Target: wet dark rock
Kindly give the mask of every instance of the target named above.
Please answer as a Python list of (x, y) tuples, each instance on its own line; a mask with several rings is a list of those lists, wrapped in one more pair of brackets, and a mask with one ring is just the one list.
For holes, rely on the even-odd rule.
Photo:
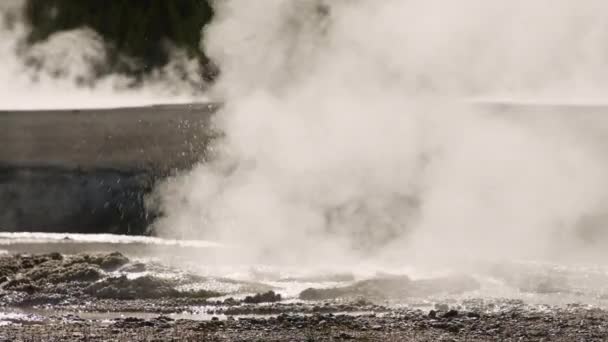
[(4, 276), (9, 277), (15, 274), (32, 268), (41, 264), (43, 264), (51, 260), (62, 260), (62, 256), (57, 253), (50, 253), (52, 254), (30, 255), (19, 254), (17, 255), (6, 255), (0, 256), (0, 276)]
[(4, 256), (5, 257), (0, 257), (0, 277), (8, 277), (13, 275), (21, 269), (21, 267), (15, 259), (16, 258), (12, 258)]
[(353, 336), (347, 333), (343, 332), (341, 333), (336, 337), (339, 339), (349, 340), (354, 338)]
[(474, 312), (468, 312), (466, 315), (467, 317), (472, 318), (479, 318), (482, 316), (478, 313)]
[(333, 299), (341, 297), (347, 295), (348, 293), (347, 289), (342, 288), (322, 289), (308, 288), (301, 292), (298, 299), (307, 300), (322, 300)]
[(121, 321), (128, 323), (139, 323), (144, 321), (144, 319), (133, 317), (128, 317), (124, 319)]
[(115, 327), (134, 329), (150, 327), (154, 327), (156, 324), (154, 320), (147, 320), (135, 317), (127, 317), (123, 319), (119, 319), (115, 320), (112, 326)]
[(161, 316), (156, 317), (155, 320), (163, 322), (173, 322), (174, 320), (173, 318), (166, 316), (161, 315)]
[(104, 276), (102, 269), (109, 270), (123, 264), (128, 261), (125, 257), (120, 254), (116, 253), (88, 256), (84, 256), (64, 257), (57, 253), (34, 255), (9, 255), (0, 257), (0, 269), (5, 277), (14, 277), (16, 281), (4, 287), (5, 290), (24, 291), (46, 291), (45, 289), (55, 292), (60, 288), (54, 285), (59, 284), (76, 282), (89, 283), (99, 280)]
[(399, 276), (397, 277), (378, 278), (360, 281), (348, 286), (338, 288), (322, 289), (307, 289), (300, 294), (300, 299), (309, 300), (322, 300), (333, 299), (342, 297), (347, 298), (379, 299), (388, 298), (404, 297), (408, 295), (411, 289), (412, 282), (407, 276)]
[(452, 324), (448, 324), (447, 329), (448, 331), (454, 333), (458, 333), (462, 328), (462, 326), (458, 324), (450, 323)]
[(99, 298), (118, 299), (122, 300), (131, 299), (142, 299), (164, 297), (171, 297), (176, 296), (178, 292), (171, 285), (168, 281), (155, 278), (150, 276), (146, 276), (134, 279), (129, 279), (125, 276), (109, 278), (97, 283), (91, 285), (85, 289), (85, 292), (95, 297)]
[(243, 301), (244, 303), (251, 304), (267, 303), (278, 302), (282, 300), (281, 295), (276, 293), (273, 291), (269, 291), (264, 293), (259, 293), (253, 296), (247, 296)]
[(113, 271), (128, 263), (130, 260), (120, 253), (115, 252), (109, 254), (98, 256), (94, 259), (93, 263), (99, 265), (99, 267), (105, 271)]
[(102, 278), (102, 275), (98, 267), (94, 265), (84, 264), (74, 264), (66, 267), (59, 265), (42, 269), (37, 269), (27, 273), (26, 276), (31, 277), (31, 279), (38, 281), (46, 281), (54, 284), (75, 281), (80, 282), (91, 282), (96, 281)]
[(240, 303), (240, 301), (238, 301), (232, 297), (230, 297), (226, 299), (222, 302), (223, 305), (230, 306), (239, 305)]
[[(82, 290), (93, 283), (102, 279), (106, 276), (104, 270), (108, 271), (121, 266), (128, 262), (127, 258), (118, 253), (68, 256), (63, 256), (57, 252), (48, 254), (32, 255), (23, 254), (19, 255), (6, 255), (0, 256), (0, 272), (4, 273), (7, 280), (2, 287), (6, 295), (0, 304), (9, 305), (54, 305), (61, 302), (66, 304), (75, 303), (86, 298)], [(11, 292), (18, 294), (27, 293), (29, 297), (25, 298), (18, 295), (10, 295)]]
[(453, 318), (457, 317), (459, 313), (458, 312), (457, 310), (453, 310), (453, 309), (448, 311), (441, 317), (446, 318)]
[(14, 279), (5, 284), (3, 288), (5, 290), (9, 290), (19, 292), (33, 293), (40, 290), (39, 289), (36, 285), (35, 285), (28, 279), (24, 278), (20, 278), (18, 279)]
[(107, 271), (113, 271), (128, 263), (130, 261), (125, 256), (117, 252), (106, 254), (83, 254), (72, 258), (67, 264), (88, 264), (95, 265), (99, 266), (102, 270)]
[(61, 254), (57, 252), (55, 252), (47, 254), (47, 257), (52, 260), (55, 260), (60, 261), (64, 259), (62, 255)]
[(377, 278), (360, 281), (348, 286), (325, 289), (319, 289), (309, 288), (300, 293), (299, 298), (303, 300), (324, 300), (340, 298), (360, 298), (373, 300), (394, 299), (401, 299), (411, 297), (423, 297), (435, 294), (446, 293), (460, 293), (475, 290), (479, 288), (479, 283), (471, 277), (457, 276), (440, 278), (417, 280), (412, 280), (406, 276), (389, 276), (387, 277)]
[(52, 306), (64, 301), (66, 297), (60, 294), (48, 293), (39, 293), (37, 290), (18, 300), (13, 303), (17, 306), (26, 307), (42, 306), (45, 305)]
[(194, 291), (178, 291), (178, 293), (177, 297), (181, 297), (197, 299), (206, 299), (221, 296), (225, 294), (219, 292), (206, 290), (196, 290)]
[(213, 291), (200, 290), (196, 291), (179, 291), (174, 288), (176, 284), (168, 280), (156, 278), (151, 276), (145, 276), (133, 279), (130, 279), (125, 276), (106, 278), (100, 282), (95, 283), (86, 288), (85, 292), (95, 297), (100, 298), (125, 300), (159, 298), (169, 298), (184, 297), (204, 299), (214, 297), (223, 295)]
[(429, 314), (428, 315), (429, 318), (433, 319), (437, 318), (437, 312), (434, 310), (430, 310)]
[(120, 271), (130, 273), (138, 273), (146, 271), (147, 268), (145, 264), (141, 263), (133, 263), (135, 264), (131, 264), (123, 266), (120, 270)]

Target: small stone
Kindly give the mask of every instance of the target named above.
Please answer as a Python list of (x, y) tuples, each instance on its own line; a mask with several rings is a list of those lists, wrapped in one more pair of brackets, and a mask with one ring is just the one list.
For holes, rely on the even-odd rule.
[(449, 324), (446, 329), (451, 332), (454, 333), (456, 333), (460, 331), (461, 327), (459, 325), (455, 324)]
[(353, 336), (348, 334), (344, 332), (342, 332), (338, 337), (338, 338), (343, 339), (353, 339)]
[(443, 315), (444, 318), (453, 318), (458, 316), (458, 312), (459, 311), (451, 309), (453, 310), (450, 310)]
[(255, 296), (247, 296), (243, 301), (244, 303), (251, 304), (267, 303), (274, 302), (278, 302), (282, 300), (281, 295), (276, 293), (273, 291), (267, 291), (269, 292), (253, 295)]
[(233, 306), (235, 306), (239, 304), (239, 302), (232, 297), (226, 298), (223, 302), (224, 305)]

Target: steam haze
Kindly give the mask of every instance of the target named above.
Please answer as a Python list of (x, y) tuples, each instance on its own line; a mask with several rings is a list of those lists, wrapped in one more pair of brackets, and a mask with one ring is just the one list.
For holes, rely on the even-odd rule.
[[(192, 87), (190, 80), (200, 79), (201, 73), (196, 62), (187, 58), (184, 52), (177, 50), (173, 51), (171, 62), (161, 70), (157, 70), (145, 78), (142, 83), (133, 88), (134, 80), (127, 76), (115, 74), (98, 75), (98, 70), (104, 68), (107, 62), (106, 42), (94, 31), (86, 27), (55, 33), (45, 40), (30, 46), (25, 43), (25, 38), (29, 29), (22, 18), (23, 0), (4, 0), (0, 5), (0, 58), (2, 65), (0, 72), (0, 109), (50, 109), (116, 107), (147, 105), (159, 103), (182, 103), (205, 100), (199, 90)], [(188, 77), (183, 77), (184, 71)]]
[(160, 186), (158, 193), (165, 217), (157, 222), (154, 230), (164, 236), (213, 239), (238, 246), (243, 256), (275, 261), (306, 263), (376, 260), (383, 262), (409, 263), (431, 259), (545, 258), (578, 256), (589, 248), (578, 232), (580, 221), (601, 211), (606, 194), (604, 150), (586, 131), (599, 123), (579, 124), (577, 115), (585, 116), (586, 107), (537, 113), (525, 106), (514, 115), (487, 101), (598, 104), (607, 90), (608, 30), (605, 14), (608, 8), (604, 1), (418, 1), (262, 1), (231, 0), (216, 2), (216, 20), (204, 31), (202, 45), (223, 71), (212, 94), (226, 103), (216, 117), (216, 124), (227, 136), (212, 147), (212, 159)]

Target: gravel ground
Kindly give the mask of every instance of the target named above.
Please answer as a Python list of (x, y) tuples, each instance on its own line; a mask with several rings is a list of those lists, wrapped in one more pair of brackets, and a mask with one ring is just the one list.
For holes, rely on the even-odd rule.
[(110, 320), (83, 320), (73, 316), (55, 317), (42, 322), (23, 321), (3, 326), (0, 332), (0, 341), (221, 341), (515, 341), (605, 341), (608, 337), (608, 317), (605, 311), (580, 308), (539, 310), (512, 307), (495, 313), (470, 311), (462, 312), (454, 310), (428, 312), (395, 310), (382, 314), (367, 314), (358, 316), (338, 314), (291, 315), (283, 314), (273, 317), (213, 319), (208, 321), (177, 320), (164, 316), (147, 319), (129, 317)]
[(0, 341), (351, 341), (608, 341), (608, 311), (580, 305), (554, 307), (527, 304), (520, 300), (470, 298), (457, 301), (436, 301), (432, 308), (416, 309), (411, 306), (389, 305), (387, 300), (408, 296), (432, 297), (435, 293), (469, 291), (477, 286), (472, 278), (463, 277), (412, 280), (404, 276), (370, 279), (328, 289), (307, 289), (301, 292), (298, 300), (285, 300), (268, 285), (227, 279), (212, 279), (213, 283), (224, 283), (218, 290), (188, 288), (188, 284), (205, 283), (210, 279), (182, 272), (179, 277), (159, 277), (154, 275), (176, 272), (164, 266), (133, 261), (119, 253), (66, 255), (53, 253), (36, 255), (10, 254), (0, 256)]

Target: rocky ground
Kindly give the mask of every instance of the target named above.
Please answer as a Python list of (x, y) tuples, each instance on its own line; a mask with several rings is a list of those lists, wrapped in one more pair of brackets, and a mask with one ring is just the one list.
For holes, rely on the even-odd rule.
[[(573, 305), (564, 307), (532, 306), (517, 300), (467, 300), (436, 302), (432, 308), (417, 309), (413, 307), (388, 304), (392, 299), (410, 297), (428, 298), (441, 293), (460, 293), (476, 289), (480, 285), (472, 278), (462, 276), (421, 280), (412, 280), (404, 276), (385, 276), (328, 288), (310, 288), (301, 292), (297, 298), (285, 299), (268, 284), (217, 278), (213, 279), (174, 270), (162, 265), (131, 260), (119, 253), (65, 255), (53, 253), (40, 255), (8, 254), (0, 256), (0, 341), (286, 341), (408, 341), (608, 341), (608, 311)], [(335, 276), (343, 281), (348, 276)]]
[(208, 321), (186, 320), (177, 320), (164, 316), (147, 319), (130, 317), (107, 320), (87, 320), (72, 316), (55, 316), (42, 321), (16, 321), (1, 328), (0, 341), (172, 341), (373, 341), (605, 341), (608, 336), (608, 317), (605, 311), (576, 308), (557, 310), (538, 311), (514, 306), (508, 309), (492, 313), (484, 310), (463, 312), (455, 310), (425, 312), (421, 311), (395, 310), (382, 314), (349, 315), (343, 314), (285, 314), (269, 317), (214, 319)]
[[(210, 279), (192, 274), (178, 272), (162, 265), (132, 262), (121, 253), (64, 255), (56, 253), (32, 255), (26, 254), (13, 254), (0, 256), (0, 306), (11, 307), (28, 307), (95, 311), (166, 312), (177, 312), (186, 310), (191, 306), (224, 303), (234, 304), (238, 301), (229, 298), (223, 301), (211, 300), (231, 293), (272, 293), (269, 286), (262, 284), (243, 282), (227, 279)], [(194, 287), (194, 285), (212, 283), (226, 292)]]

